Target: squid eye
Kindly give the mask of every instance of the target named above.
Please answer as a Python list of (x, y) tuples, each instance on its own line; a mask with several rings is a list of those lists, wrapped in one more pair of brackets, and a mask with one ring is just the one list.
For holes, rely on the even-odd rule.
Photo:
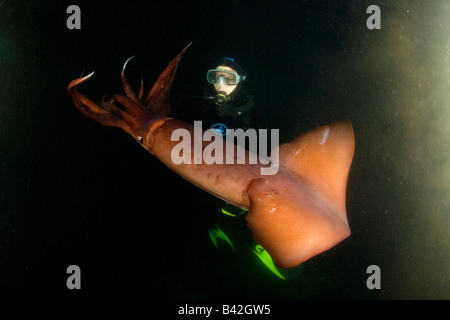
[(142, 136), (138, 136), (138, 140), (142, 145), (143, 141), (143, 137)]

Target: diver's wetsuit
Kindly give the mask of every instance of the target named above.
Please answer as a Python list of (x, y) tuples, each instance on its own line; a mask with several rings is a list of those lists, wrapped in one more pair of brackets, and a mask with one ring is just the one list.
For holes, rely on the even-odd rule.
[(204, 100), (202, 107), (205, 116), (203, 117), (203, 129), (210, 128), (213, 124), (222, 123), (230, 129), (234, 129), (241, 128), (245, 130), (253, 126), (252, 121), (252, 108), (254, 105), (254, 100), (252, 96), (247, 94), (244, 90), (241, 89), (237, 96), (233, 97), (227, 105), (223, 106), (219, 106), (212, 100)]

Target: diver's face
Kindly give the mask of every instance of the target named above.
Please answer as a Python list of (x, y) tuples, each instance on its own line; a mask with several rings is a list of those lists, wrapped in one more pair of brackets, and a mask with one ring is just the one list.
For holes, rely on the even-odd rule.
[[(218, 82), (214, 84), (214, 87), (217, 92), (221, 91), (224, 92), (228, 95), (232, 93), (236, 88), (237, 84), (232, 85), (228, 85), (225, 80), (224, 78), (229, 76), (230, 75), (225, 72), (222, 73), (218, 71), (217, 76), (220, 80)], [(227, 66), (225, 66), (220, 65), (215, 68), (220, 69), (227, 70), (235, 72), (237, 71)]]

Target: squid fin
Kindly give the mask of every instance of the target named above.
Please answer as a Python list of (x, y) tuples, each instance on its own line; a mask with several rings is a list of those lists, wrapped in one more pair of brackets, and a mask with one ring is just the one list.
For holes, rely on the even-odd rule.
[(282, 179), (257, 179), (253, 181), (248, 190), (250, 202), (250, 210), (246, 218), (249, 226), (257, 242), (267, 250), (276, 265), (280, 267), (293, 267), (332, 247), (350, 235), (346, 213), (345, 200), (347, 179), (354, 152), (354, 138), (352, 126), (349, 121), (341, 121), (328, 126), (320, 127), (296, 138), (290, 143), (279, 146), (280, 169), (285, 171), (290, 178), (288, 182)]

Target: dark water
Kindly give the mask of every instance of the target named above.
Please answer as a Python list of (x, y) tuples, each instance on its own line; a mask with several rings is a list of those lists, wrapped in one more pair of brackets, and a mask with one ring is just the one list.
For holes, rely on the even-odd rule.
[[(292, 1), (281, 4), (247, 1), (178, 3), (78, 2), (82, 15), (81, 30), (66, 29), (66, 8), (73, 3), (62, 1), (51, 5), (39, 2), (0, 1), (0, 296), (75, 297), (115, 295), (192, 299), (219, 298), (286, 299), (427, 299), (450, 298), (450, 215), (450, 81), (450, 3), (443, 1), (385, 1), (381, 6), (381, 30), (368, 30), (366, 25), (368, 1)], [(265, 128), (279, 128), (281, 143), (318, 126), (344, 119), (352, 120), (356, 139), (356, 151), (348, 182), (347, 207), (352, 236), (332, 249), (293, 269), (281, 270), (287, 280), (276, 278), (250, 250), (255, 244), (242, 217), (233, 218), (218, 214), (221, 202), (172, 173), (122, 131), (101, 126), (84, 118), (73, 106), (66, 89), (71, 79), (95, 70), (95, 77), (81, 89), (95, 101), (121, 91), (120, 71), (125, 58), (138, 55), (128, 69), (130, 81), (137, 87), (142, 74), (148, 87), (172, 58), (191, 41), (195, 42), (181, 62), (173, 89), (174, 115), (186, 113), (184, 97), (198, 85), (205, 85), (204, 72), (214, 56), (234, 56), (248, 73), (247, 90), (253, 94)], [(225, 246), (213, 247), (207, 231), (219, 225), (237, 247), (234, 253)], [(66, 288), (66, 267), (75, 264), (82, 269), (82, 290), (71, 291)], [(369, 290), (366, 285), (369, 265), (379, 265), (381, 272), (381, 290)]]

